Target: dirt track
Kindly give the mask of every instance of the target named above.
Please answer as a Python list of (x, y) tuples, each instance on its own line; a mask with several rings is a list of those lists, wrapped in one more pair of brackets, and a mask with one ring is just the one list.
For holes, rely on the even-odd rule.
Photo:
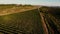
[(45, 34), (48, 34), (48, 30), (45, 22), (44, 15), (42, 12), (41, 13), (39, 7), (38, 10), (40, 14), (42, 23), (43, 31), (44, 29)]
[(48, 30), (45, 22), (44, 15), (41, 13), (40, 13), (42, 24), (45, 34), (48, 34)]

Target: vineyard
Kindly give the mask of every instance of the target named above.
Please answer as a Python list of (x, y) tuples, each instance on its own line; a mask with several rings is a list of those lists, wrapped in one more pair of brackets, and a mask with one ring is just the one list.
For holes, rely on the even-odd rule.
[(18, 13), (11, 14), (2, 16), (0, 16), (0, 31), (3, 31), (9, 33), (19, 33), (32, 34), (39, 34), (39, 33), (43, 34), (44, 33), (43, 30), (41, 22), (41, 19), (38, 11), (36, 10), (38, 9), (34, 9), (34, 10), (27, 11)]
[[(31, 5), (28, 5), (28, 6), (26, 5), (24, 6), (23, 5), (8, 5), (7, 7), (6, 5), (0, 5), (0, 33), (3, 33), (3, 34), (59, 34), (60, 33), (60, 16), (59, 17), (57, 17), (59, 13), (60, 9), (56, 9), (55, 7), (54, 10), (51, 9), (51, 7), (49, 8), (48, 7), (37, 7), (37, 6), (31, 6)], [(54, 11), (56, 11), (54, 12)], [(58, 10), (58, 11), (57, 10)], [(52, 12), (53, 11), (53, 12)], [(56, 12), (57, 11), (57, 12)]]

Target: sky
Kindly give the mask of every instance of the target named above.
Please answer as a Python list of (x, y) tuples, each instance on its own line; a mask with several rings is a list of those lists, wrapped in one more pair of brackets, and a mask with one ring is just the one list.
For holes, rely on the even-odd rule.
[(37, 5), (41, 5), (52, 6), (60, 6), (60, 0), (0, 0), (0, 4), (26, 4)]

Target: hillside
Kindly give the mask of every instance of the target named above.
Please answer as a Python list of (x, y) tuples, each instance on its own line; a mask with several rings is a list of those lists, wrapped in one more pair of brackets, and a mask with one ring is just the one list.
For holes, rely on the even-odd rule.
[[(44, 6), (40, 8), (40, 13), (44, 14), (43, 15), (43, 18), (46, 20), (44, 20), (48, 28), (48, 30), (51, 30), (49, 31), (51, 34), (54, 33), (52, 34), (59, 34), (60, 30), (60, 8), (58, 7), (48, 7)], [(51, 33), (51, 32), (52, 32), (52, 33)]]
[[(15, 33), (19, 34), (17, 33), (22, 34), (43, 34), (44, 33), (43, 30), (41, 19), (39, 13), (39, 11), (36, 11), (39, 9), (35, 9), (35, 8), (34, 6), (34, 10), (32, 6), (30, 9), (23, 12), (14, 13), (5, 15), (1, 15), (0, 18), (0, 31), (6, 33), (11, 33), (9, 34), (13, 33), (17, 34)], [(26, 9), (24, 8), (23, 8), (24, 10)], [(21, 8), (20, 10), (22, 10)], [(18, 8), (19, 8), (19, 7), (18, 6)], [(31, 11), (31, 9), (32, 9), (32, 10)]]
[(1, 6), (0, 4), (0, 33), (9, 34), (59, 34), (60, 32), (60, 8), (56, 7), (49, 7), (45, 6), (31, 5), (23, 5), (13, 4), (9, 5), (11, 4), (6, 5), (2, 4)]

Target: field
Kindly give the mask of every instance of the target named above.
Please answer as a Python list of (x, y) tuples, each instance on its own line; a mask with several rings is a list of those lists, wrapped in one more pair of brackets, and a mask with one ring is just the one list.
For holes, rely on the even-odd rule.
[(56, 7), (41, 7), (40, 10), (41, 10), (40, 13), (41, 13), (45, 16), (43, 17), (45, 20), (45, 22), (47, 27), (49, 31), (49, 34), (59, 34), (60, 30), (60, 8)]
[(56, 7), (58, 8), (54, 7), (50, 7), (42, 6), (42, 7), (30, 5), (18, 5), (12, 4), (14, 5), (10, 4), (12, 5), (0, 5), (0, 32), (4, 33), (5, 34), (59, 34), (60, 30), (60, 15), (59, 17), (60, 13), (60, 8)]
[(15, 13), (6, 15), (0, 16), (0, 30), (3, 30), (4, 32), (13, 33), (19, 33), (32, 34), (43, 34), (44, 33), (43, 30), (41, 22), (41, 19), (38, 11), (37, 10), (39, 9), (36, 9), (32, 10), (23, 12)]

